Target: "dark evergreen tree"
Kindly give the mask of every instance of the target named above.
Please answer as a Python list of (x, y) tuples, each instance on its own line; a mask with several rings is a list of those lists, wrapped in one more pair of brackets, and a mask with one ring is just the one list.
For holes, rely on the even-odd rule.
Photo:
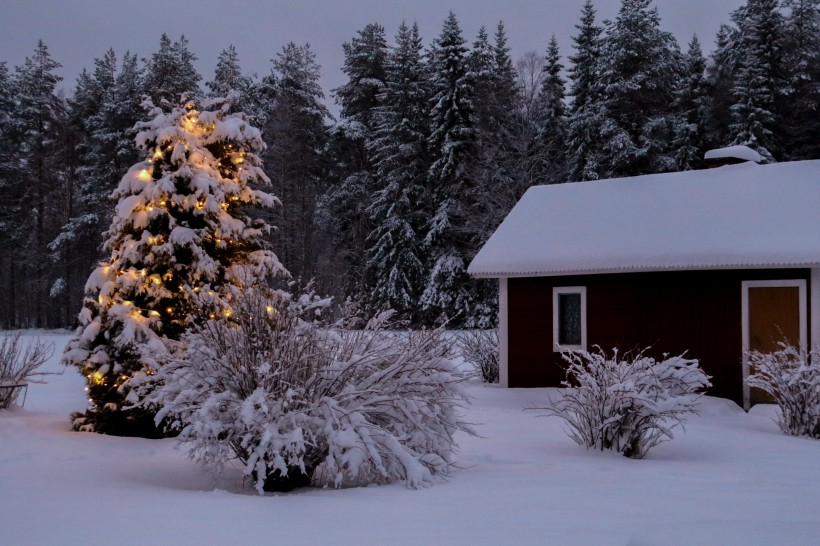
[(328, 232), (332, 247), (327, 249), (333, 256), (333, 260), (343, 264), (345, 271), (341, 278), (342, 286), (327, 287), (359, 300), (370, 291), (364, 272), (365, 266), (364, 250), (372, 227), (366, 209), (370, 204), (370, 195), (379, 188), (374, 178), (374, 168), (369, 145), (373, 138), (376, 121), (375, 113), (385, 89), (387, 45), (383, 27), (378, 24), (368, 24), (348, 43), (343, 44), (345, 60), (343, 70), (348, 79), (346, 83), (332, 92), (341, 108), (341, 119), (333, 130), (334, 179), (338, 180), (329, 190), (322, 203), (328, 223), (322, 228)]
[(193, 99), (199, 98), (201, 94), (198, 82), (202, 79), (196, 70), (193, 63), (198, 59), (188, 48), (188, 42), (184, 35), (172, 43), (169, 37), (163, 32), (160, 41), (159, 50), (152, 55), (151, 59), (146, 61), (145, 74), (145, 90), (155, 105), (168, 109), (176, 107), (183, 96)]
[(568, 115), (565, 103), (566, 85), (562, 75), (564, 68), (560, 61), (560, 52), (557, 40), (554, 35), (550, 39), (546, 52), (540, 89), (535, 105), (538, 140), (538, 145), (543, 163), (538, 170), (543, 173), (540, 182), (545, 183), (558, 183), (566, 180), (567, 160), (566, 142), (568, 129)]
[(317, 273), (316, 236), (316, 215), (318, 198), (325, 191), (327, 130), (325, 123), (330, 116), (322, 101), (324, 96), (319, 84), (320, 68), (310, 47), (287, 43), (272, 61), (272, 71), (263, 81), (266, 95), (273, 98), (265, 113), (266, 124), (263, 132), (267, 148), (263, 155), (266, 173), (272, 181), (274, 191), (285, 205), (271, 217), (278, 229), (272, 235), (279, 256), (296, 278), (312, 279)]
[(431, 322), (446, 322), (452, 326), (473, 326), (491, 322), (493, 314), (489, 303), (477, 293), (476, 284), (466, 273), (467, 264), (478, 249), (478, 234), (467, 227), (470, 222), (471, 208), (480, 192), (475, 181), (469, 178), (468, 162), (474, 151), (476, 135), (474, 120), (473, 91), (465, 55), (467, 51), (456, 16), (451, 11), (439, 36), (434, 42), (429, 52), (432, 94), (430, 120), (431, 133), (428, 142), (432, 162), (428, 172), (429, 191), (432, 202), (432, 215), (426, 227), (425, 240), (429, 262), (429, 274), (421, 300), (423, 311)]
[(110, 255), (93, 271), (86, 285), (86, 296), (76, 337), (69, 342), (62, 362), (77, 367), (86, 378), (91, 406), (84, 414), (75, 414), (74, 429), (118, 435), (151, 437), (160, 435), (150, 408), (131, 407), (138, 401), (131, 381), (156, 370), (168, 340), (175, 341), (196, 322), (233, 315), (232, 302), (241, 290), (265, 284), (268, 277), (284, 271), (276, 256), (265, 247), (264, 236), (269, 228), (264, 222), (249, 216), (255, 207), (271, 207), (277, 199), (248, 185), (267, 181), (257, 155), (264, 147), (260, 132), (247, 123), (241, 114), (227, 114), (227, 106), (215, 104), (212, 110), (198, 110), (190, 102), (167, 113), (155, 107), (152, 120), (141, 124), (137, 140), (145, 159), (132, 166), (121, 180), (114, 197), (119, 200), (104, 249)]
[(55, 72), (61, 65), (54, 60), (43, 42), (39, 40), (34, 55), (26, 58), (24, 64), (16, 68), (14, 80), (15, 98), (12, 132), (16, 134), (18, 157), (9, 200), (15, 215), (15, 228), (6, 257), (12, 265), (14, 293), (8, 296), (17, 316), (16, 326), (44, 327), (53, 325), (47, 298), (53, 279), (47, 246), (59, 220), (59, 215), (51, 214), (56, 203), (49, 199), (58, 184), (55, 161), (57, 148), (56, 125), (66, 106), (56, 93), (56, 85), (62, 79)]
[(370, 317), (387, 308), (395, 310), (400, 318), (412, 324), (420, 322), (420, 297), (426, 281), (423, 241), (425, 226), (429, 211), (425, 189), (425, 181), (429, 163), (426, 150), (426, 141), (429, 134), (427, 113), (429, 96), (418, 25), (408, 28), (403, 22), (396, 37), (396, 44), (389, 53), (385, 63), (386, 75), (385, 87), (375, 114), (375, 129), (369, 147), (375, 169), (375, 177), (380, 186), (368, 200), (370, 204), (366, 211), (373, 228), (368, 238), (365, 256), (365, 276), (369, 290), (364, 296), (364, 315)]
[(224, 98), (231, 95), (231, 110), (238, 112), (243, 112), (255, 121), (262, 121), (258, 111), (262, 108), (257, 88), (252, 77), (244, 75), (241, 70), (238, 53), (232, 44), (226, 49), (220, 52), (213, 80), (206, 83), (209, 89), (208, 96), (212, 98)]
[(569, 70), (570, 80), (570, 94), (573, 98), (568, 124), (567, 139), (567, 165), (566, 178), (571, 181), (592, 180), (600, 178), (603, 170), (601, 163), (604, 136), (608, 131), (608, 119), (602, 102), (599, 61), (601, 54), (602, 41), (601, 36), (603, 29), (595, 23), (596, 11), (591, 0), (587, 0), (582, 8), (581, 19), (576, 27), (578, 34), (573, 38), (575, 54), (568, 58), (572, 64)]
[(15, 119), (15, 94), (12, 80), (5, 62), (0, 62), (0, 147), (8, 152), (0, 155), (0, 193), (3, 197), (3, 205), (0, 209), (0, 252), (4, 257), (0, 262), (0, 329), (9, 329), (17, 326), (14, 301), (16, 264), (12, 257), (20, 237), (19, 224), (22, 218), (21, 211), (21, 195), (23, 188), (16, 180), (17, 170), (17, 136), (15, 130), (19, 125)]
[(651, 7), (651, 0), (622, 0), (618, 16), (608, 24), (600, 61), (600, 78), (606, 115), (611, 120), (605, 141), (602, 175), (607, 177), (630, 176), (648, 173), (675, 170), (675, 161), (671, 146), (674, 128), (674, 118), (669, 111), (681, 73), (680, 50), (671, 34), (660, 30), (660, 19), (656, 8)]
[(729, 136), (734, 144), (746, 145), (758, 151), (767, 162), (781, 155), (783, 128), (779, 105), (786, 92), (786, 83), (784, 78), (782, 52), (784, 37), (784, 21), (779, 9), (778, 0), (747, 0), (746, 4), (732, 13), (732, 18), (738, 29), (734, 46), (737, 50), (737, 67), (734, 77), (733, 87), (732, 122), (729, 128)]
[(784, 0), (783, 5), (791, 10), (785, 21), (783, 60), (785, 77), (787, 81), (787, 95), (784, 100), (783, 117), (785, 128), (784, 134), (787, 140), (784, 146), (784, 158), (794, 160), (820, 158), (820, 96), (820, 0)]
[(707, 147), (705, 132), (708, 113), (706, 74), (705, 73), (706, 64), (697, 35), (692, 37), (684, 62), (684, 78), (679, 82), (673, 107), (677, 114), (677, 118), (672, 147), (675, 158), (676, 170), (682, 171), (699, 168), (702, 163), (702, 159)]
[(715, 48), (706, 69), (707, 101), (708, 113), (705, 125), (705, 136), (708, 148), (716, 148), (728, 145), (731, 141), (729, 134), (729, 127), (732, 121), (730, 108), (733, 102), (734, 74), (737, 68), (738, 56), (734, 45), (736, 41), (737, 30), (723, 23), (719, 28), (715, 42)]
[(68, 164), (76, 157), (76, 182), (72, 184), (71, 196), (65, 223), (49, 245), (54, 261), (65, 264), (62, 279), (68, 291), (64, 299), (73, 316), (82, 303), (83, 281), (89, 270), (103, 258), (101, 254), (102, 236), (105, 229), (111, 222), (114, 207), (109, 206), (110, 196), (127, 170), (137, 159), (134, 124), (143, 116), (141, 75), (135, 55), (125, 54), (118, 73), (116, 54), (110, 49), (103, 58), (95, 60), (94, 74), (82, 73), (78, 81), (72, 104), (71, 126), (78, 131), (78, 146), (64, 150), (69, 156), (63, 163)]
[(467, 58), (472, 96), (474, 127), (474, 141), (470, 154), (466, 158), (467, 170), (466, 177), (475, 183), (474, 203), (471, 207), (472, 213), (465, 228), (474, 233), (479, 245), (484, 243), (512, 207), (526, 188), (529, 178), (518, 171), (520, 130), (519, 115), (520, 96), (517, 87), (516, 74), (512, 62), (503, 23), (499, 22), (492, 46), (484, 27), (480, 29), (479, 34)]

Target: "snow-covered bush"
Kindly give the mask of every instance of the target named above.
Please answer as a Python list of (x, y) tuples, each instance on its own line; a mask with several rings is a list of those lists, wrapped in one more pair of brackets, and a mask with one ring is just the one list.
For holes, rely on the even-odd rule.
[(609, 355), (599, 347), (594, 352), (578, 351), (564, 353), (563, 357), (568, 364), (566, 380), (562, 383), (566, 388), (560, 398), (546, 411), (565, 420), (569, 426), (569, 435), (578, 444), (589, 448), (614, 450), (630, 458), (643, 458), (650, 449), (666, 439), (671, 439), (673, 427), (684, 424), (686, 414), (695, 413), (700, 391), (710, 386), (709, 377), (700, 369), (698, 360), (685, 358), (681, 355), (657, 361), (641, 352), (620, 357), (616, 349)]
[(53, 353), (55, 346), (38, 340), (32, 340), (25, 344), (21, 340), (22, 333), (17, 332), (5, 334), (0, 341), (0, 387), (6, 386), (8, 388), (0, 388), (0, 409), (11, 407), (20, 393), (20, 388), (12, 388), (12, 386), (30, 383), (45, 383), (44, 377), (51, 374), (49, 372), (37, 371)]
[(773, 397), (781, 410), (778, 424), (785, 434), (820, 439), (820, 346), (808, 351), (786, 344), (781, 344), (781, 349), (773, 353), (763, 353), (756, 351), (748, 353), (749, 363), (754, 372), (746, 380), (749, 386), (762, 389)]
[(449, 472), (456, 431), (471, 431), (458, 412), (467, 399), (459, 384), (465, 379), (448, 357), (448, 347), (440, 330), (407, 332), (387, 331), (384, 316), (371, 322), (365, 330), (347, 331), (321, 328), (311, 318), (327, 303), (307, 296), (296, 299), (281, 291), (263, 296), (257, 292), (234, 303), (232, 321), (210, 321), (183, 338), (184, 353), (161, 366), (156, 374), (142, 379), (145, 402), (160, 408), (156, 418), (180, 429), (179, 440), (188, 445), (190, 457), (219, 471), (227, 461), (239, 459), (258, 491), (284, 491), (318, 481), (319, 474), (336, 486), (402, 480), (415, 488)]
[(473, 365), (477, 374), (481, 376), (484, 382), (491, 383), (498, 382), (499, 374), (499, 355), (497, 330), (466, 330), (460, 333), (457, 340), (457, 347), (463, 359)]

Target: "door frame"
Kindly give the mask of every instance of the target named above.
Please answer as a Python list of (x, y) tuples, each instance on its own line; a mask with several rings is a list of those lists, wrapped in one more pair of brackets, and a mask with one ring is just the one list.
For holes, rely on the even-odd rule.
[(797, 287), (799, 291), (799, 344), (802, 350), (806, 350), (808, 339), (807, 301), (806, 297), (807, 283), (805, 279), (779, 279), (777, 280), (757, 280), (741, 282), (742, 318), (742, 371), (743, 407), (747, 412), (750, 408), (750, 388), (746, 382), (750, 369), (748, 354), (750, 347), (749, 322), (749, 288), (760, 288)]

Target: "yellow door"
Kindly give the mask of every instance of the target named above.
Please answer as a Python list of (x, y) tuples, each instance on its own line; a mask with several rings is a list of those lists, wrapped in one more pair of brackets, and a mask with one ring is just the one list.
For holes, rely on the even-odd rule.
[[(800, 322), (800, 290), (798, 286), (765, 286), (753, 287), (749, 286), (748, 291), (748, 332), (749, 350), (770, 353), (780, 349), (780, 343), (787, 343), (798, 347), (801, 341)], [(750, 404), (773, 401), (768, 395), (759, 389), (751, 388), (749, 394), (749, 400)], [(750, 369), (748, 373), (754, 373), (754, 369)]]

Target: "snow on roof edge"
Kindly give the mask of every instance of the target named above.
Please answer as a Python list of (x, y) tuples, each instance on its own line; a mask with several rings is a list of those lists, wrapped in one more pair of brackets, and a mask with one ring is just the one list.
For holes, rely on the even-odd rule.
[(631, 267), (601, 268), (554, 270), (513, 271), (471, 271), (468, 267), (468, 274), (475, 278), (511, 278), (544, 277), (587, 275), (665, 272), (720, 270), (758, 269), (787, 269), (816, 268), (820, 267), (820, 261), (815, 262), (773, 263), (744, 263), (722, 264), (688, 264), (684, 266), (655, 265), (646, 265)]

